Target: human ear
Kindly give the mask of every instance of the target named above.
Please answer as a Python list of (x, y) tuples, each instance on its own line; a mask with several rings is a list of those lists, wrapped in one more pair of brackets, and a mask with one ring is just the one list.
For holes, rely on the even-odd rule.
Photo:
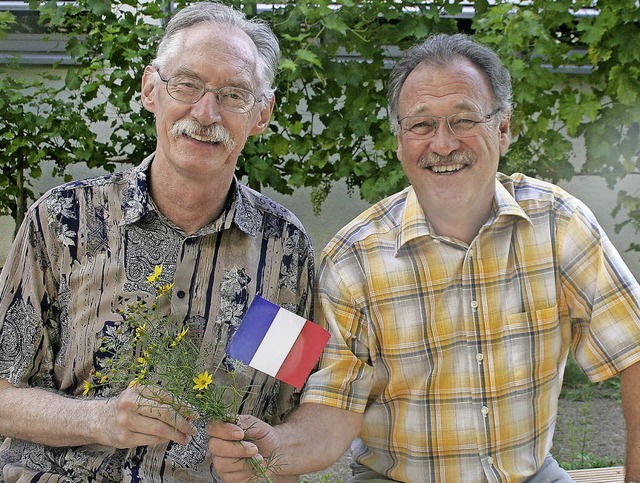
[(251, 131), (251, 134), (254, 135), (262, 133), (270, 123), (271, 118), (274, 106), (275, 106), (275, 96), (271, 96), (266, 98), (260, 102), (260, 107), (259, 116), (256, 122)]
[(510, 127), (511, 113), (509, 113), (502, 118), (498, 127), (499, 133), (499, 142), (500, 154), (503, 155), (507, 150), (510, 145)]
[(156, 79), (154, 78), (156, 71), (152, 66), (147, 66), (144, 71), (142, 79), (141, 94), (144, 108), (153, 113), (156, 109), (155, 97), (156, 93)]

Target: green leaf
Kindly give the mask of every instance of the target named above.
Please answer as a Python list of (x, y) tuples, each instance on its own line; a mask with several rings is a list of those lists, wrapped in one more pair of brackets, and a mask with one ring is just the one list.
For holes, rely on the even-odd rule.
[(281, 70), (294, 72), (298, 69), (294, 61), (288, 58), (281, 58), (279, 64), (280, 71)]
[(316, 54), (306, 49), (298, 49), (296, 52), (298, 59), (312, 64), (321, 67), (322, 65)]
[(82, 79), (78, 76), (76, 71), (73, 69), (68, 69), (65, 79), (65, 84), (68, 90), (76, 90), (80, 88), (82, 84)]

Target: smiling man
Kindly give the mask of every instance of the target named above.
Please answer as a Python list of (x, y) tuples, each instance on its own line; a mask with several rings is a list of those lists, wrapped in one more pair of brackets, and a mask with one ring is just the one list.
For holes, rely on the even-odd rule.
[(101, 349), (125, 344), (122, 310), (135, 301), (155, 301), (155, 295), (146, 280), (161, 265), (159, 285), (173, 283), (170, 302), (163, 307), (179, 329), (189, 327), (187, 336), (200, 346), (204, 364), (218, 384), (231, 384), (226, 370), (233, 370), (241, 410), (275, 425), (296, 406), (299, 396), (293, 388), (248, 367), (239, 367), (225, 355), (226, 346), (256, 293), (308, 319), (312, 318), (314, 263), (311, 241), (295, 216), (282, 206), (239, 183), (233, 174), (248, 137), (262, 132), (269, 123), (274, 103), (273, 83), (279, 59), (279, 43), (267, 25), (217, 3), (202, 2), (180, 10), (168, 24), (154, 61), (145, 69), (142, 80), (142, 105), (154, 114), (157, 137), (156, 151), (134, 168), (110, 176), (70, 183), (51, 190), (32, 206), (20, 230), (0, 277), (0, 434), (6, 437), (0, 453), (1, 481), (214, 482), (204, 423), (189, 411), (178, 413), (168, 405), (144, 399), (149, 394), (135, 385), (118, 394), (107, 385), (82, 398), (84, 381), (107, 366), (111, 352)]
[(628, 431), (627, 481), (640, 479), (640, 288), (586, 205), (554, 185), (518, 174), (507, 176), (497, 172), (499, 160), (508, 148), (512, 97), (510, 76), (494, 52), (463, 35), (436, 35), (408, 50), (392, 71), (389, 86), (389, 112), (398, 140), (397, 155), (412, 186), (374, 205), (340, 231), (323, 251), (319, 274), (316, 319), (333, 333), (316, 373), (309, 378), (300, 407), (282, 425), (272, 428), (246, 416), (239, 425), (259, 439), (241, 446), (230, 442), (244, 435), (236, 425), (212, 425), (210, 445), (217, 470), (229, 481), (241, 481), (248, 476), (236, 457), (278, 450), (283, 471), (306, 473), (332, 464), (353, 440), (354, 474), (350, 481), (457, 482), (572, 482), (551, 455), (558, 400), (569, 350), (594, 382), (621, 374), (623, 407)]

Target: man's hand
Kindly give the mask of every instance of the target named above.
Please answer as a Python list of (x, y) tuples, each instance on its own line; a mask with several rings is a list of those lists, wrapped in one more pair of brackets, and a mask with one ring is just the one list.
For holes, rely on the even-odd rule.
[(197, 416), (194, 411), (187, 407), (181, 407), (176, 410), (171, 405), (171, 396), (164, 392), (159, 387), (132, 385), (115, 398), (107, 400), (102, 427), (103, 436), (105, 440), (103, 444), (120, 448), (129, 448), (144, 445), (153, 445), (163, 443), (171, 440), (179, 444), (187, 444), (196, 431), (194, 425), (190, 422)]
[(260, 462), (272, 455), (275, 459), (275, 468), (269, 475), (273, 481), (297, 481), (297, 475), (319, 471), (333, 464), (344, 452), (359, 432), (362, 422), (363, 414), (314, 403), (303, 403), (282, 423), (274, 427), (254, 417), (248, 416), (240, 416), (237, 425), (227, 423), (211, 422), (207, 425), (207, 431), (210, 436), (209, 446), (214, 467), (219, 476), (227, 483), (245, 482), (256, 478), (246, 458), (256, 457)]
[(212, 456), (212, 461), (217, 474), (227, 483), (244, 482), (255, 479), (256, 475), (247, 458), (255, 457), (262, 464), (275, 451), (277, 456), (278, 442), (272, 427), (268, 424), (252, 416), (242, 415), (238, 419), (238, 424), (225, 423), (218, 421), (208, 423), (206, 429), (210, 437), (208, 445)]

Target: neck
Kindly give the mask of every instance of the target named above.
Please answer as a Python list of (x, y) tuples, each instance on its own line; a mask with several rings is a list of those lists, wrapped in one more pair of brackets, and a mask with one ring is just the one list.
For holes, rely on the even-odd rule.
[(193, 234), (206, 225), (220, 216), (224, 208), (233, 178), (232, 176), (225, 179), (212, 181), (206, 180), (200, 181), (188, 180), (172, 175), (163, 174), (158, 167), (154, 169), (157, 163), (152, 163), (150, 170), (150, 194), (160, 212), (173, 223), (189, 235)]
[(490, 216), (493, 198), (491, 198), (480, 204), (477, 199), (472, 203), (463, 203), (453, 205), (446, 203), (437, 206), (419, 200), (420, 204), (433, 227), (437, 235), (458, 239), (469, 246), (479, 232), (481, 228)]

